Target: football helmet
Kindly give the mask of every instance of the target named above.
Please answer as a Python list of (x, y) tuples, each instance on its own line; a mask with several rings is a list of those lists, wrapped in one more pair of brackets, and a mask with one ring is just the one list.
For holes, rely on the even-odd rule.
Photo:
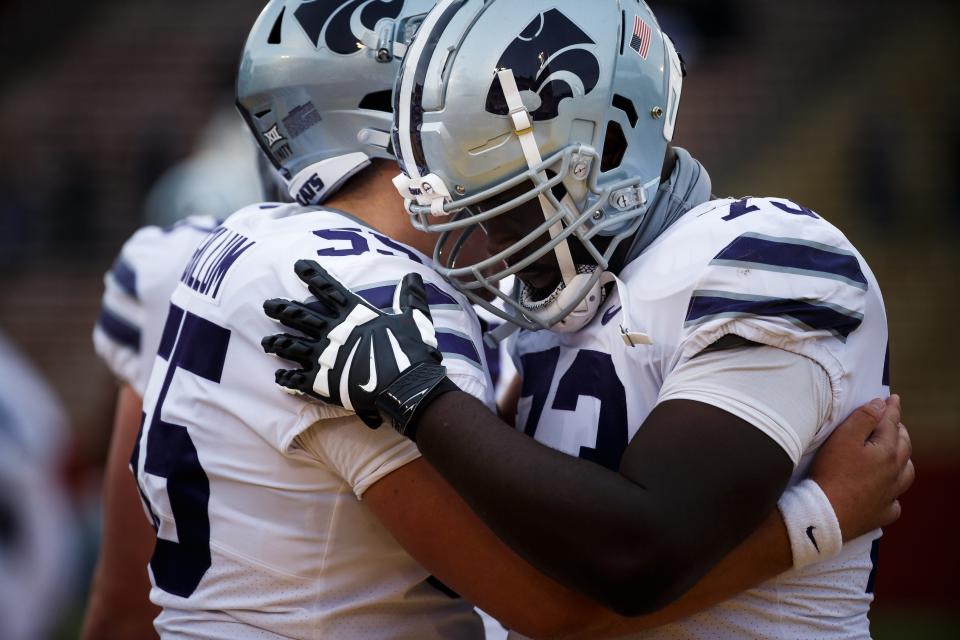
[[(613, 278), (606, 271), (618, 245), (637, 231), (657, 191), (667, 147), (672, 138), (681, 92), (683, 69), (678, 54), (647, 5), (639, 0), (530, 0), (440, 0), (424, 21), (402, 64), (395, 90), (393, 142), (403, 172), (395, 182), (417, 229), (443, 232), (434, 255), (439, 271), (476, 303), (523, 328), (573, 332), (588, 323), (602, 303), (604, 284)], [(494, 255), (469, 265), (457, 262), (470, 235), (536, 201), (543, 212), (542, 224)], [(511, 294), (501, 293), (498, 282), (529, 267), (553, 251), (563, 279), (556, 289), (538, 291), (518, 280)], [(504, 301), (505, 311), (483, 298), (493, 295)]]
[(267, 4), (251, 30), (243, 50), (237, 83), (237, 107), (269, 161), (289, 184), (290, 196), (305, 206), (319, 204), (375, 158), (393, 159), (390, 141), (391, 113), (391, 93), (399, 62), (433, 0), (273, 0)]

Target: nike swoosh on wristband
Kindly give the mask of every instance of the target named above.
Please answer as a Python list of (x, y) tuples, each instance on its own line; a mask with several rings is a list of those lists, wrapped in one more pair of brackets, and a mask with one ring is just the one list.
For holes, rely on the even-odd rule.
[(806, 530), (806, 534), (813, 544), (819, 554), (820, 550), (818, 544), (812, 532), (816, 529), (816, 526), (809, 526)]
[(622, 306), (616, 306), (610, 308), (604, 313), (602, 318), (601, 323), (604, 327), (622, 308)]

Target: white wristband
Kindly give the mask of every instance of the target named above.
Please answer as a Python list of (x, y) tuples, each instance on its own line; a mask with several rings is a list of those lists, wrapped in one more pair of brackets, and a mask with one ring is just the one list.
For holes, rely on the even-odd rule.
[(806, 479), (790, 488), (782, 495), (778, 503), (790, 540), (794, 569), (799, 569), (814, 563), (828, 559), (838, 554), (842, 547), (842, 534), (838, 520), (829, 500), (817, 483), (811, 479)]

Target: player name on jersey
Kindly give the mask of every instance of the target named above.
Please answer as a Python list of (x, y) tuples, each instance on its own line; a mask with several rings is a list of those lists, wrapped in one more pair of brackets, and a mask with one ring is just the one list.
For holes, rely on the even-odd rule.
[(218, 227), (199, 245), (184, 270), (180, 280), (193, 290), (215, 300), (220, 292), (220, 286), (227, 273), (241, 255), (256, 243), (241, 234), (223, 227)]

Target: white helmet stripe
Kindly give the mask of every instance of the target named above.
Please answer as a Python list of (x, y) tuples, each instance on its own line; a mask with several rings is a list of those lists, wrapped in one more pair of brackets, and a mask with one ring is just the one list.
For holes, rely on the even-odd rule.
[(436, 40), (439, 35), (436, 31), (442, 32), (456, 12), (465, 4), (466, 0), (441, 0), (427, 16), (405, 58), (401, 84), (398, 93), (397, 120), (398, 138), (400, 145), (399, 153), (410, 178), (417, 179), (422, 177), (414, 145), (420, 143), (413, 141), (420, 128), (419, 116), (414, 116), (413, 111), (421, 109), (422, 95), (415, 100), (413, 94), (418, 84), (418, 77), (422, 66), (425, 72), (436, 46)]

